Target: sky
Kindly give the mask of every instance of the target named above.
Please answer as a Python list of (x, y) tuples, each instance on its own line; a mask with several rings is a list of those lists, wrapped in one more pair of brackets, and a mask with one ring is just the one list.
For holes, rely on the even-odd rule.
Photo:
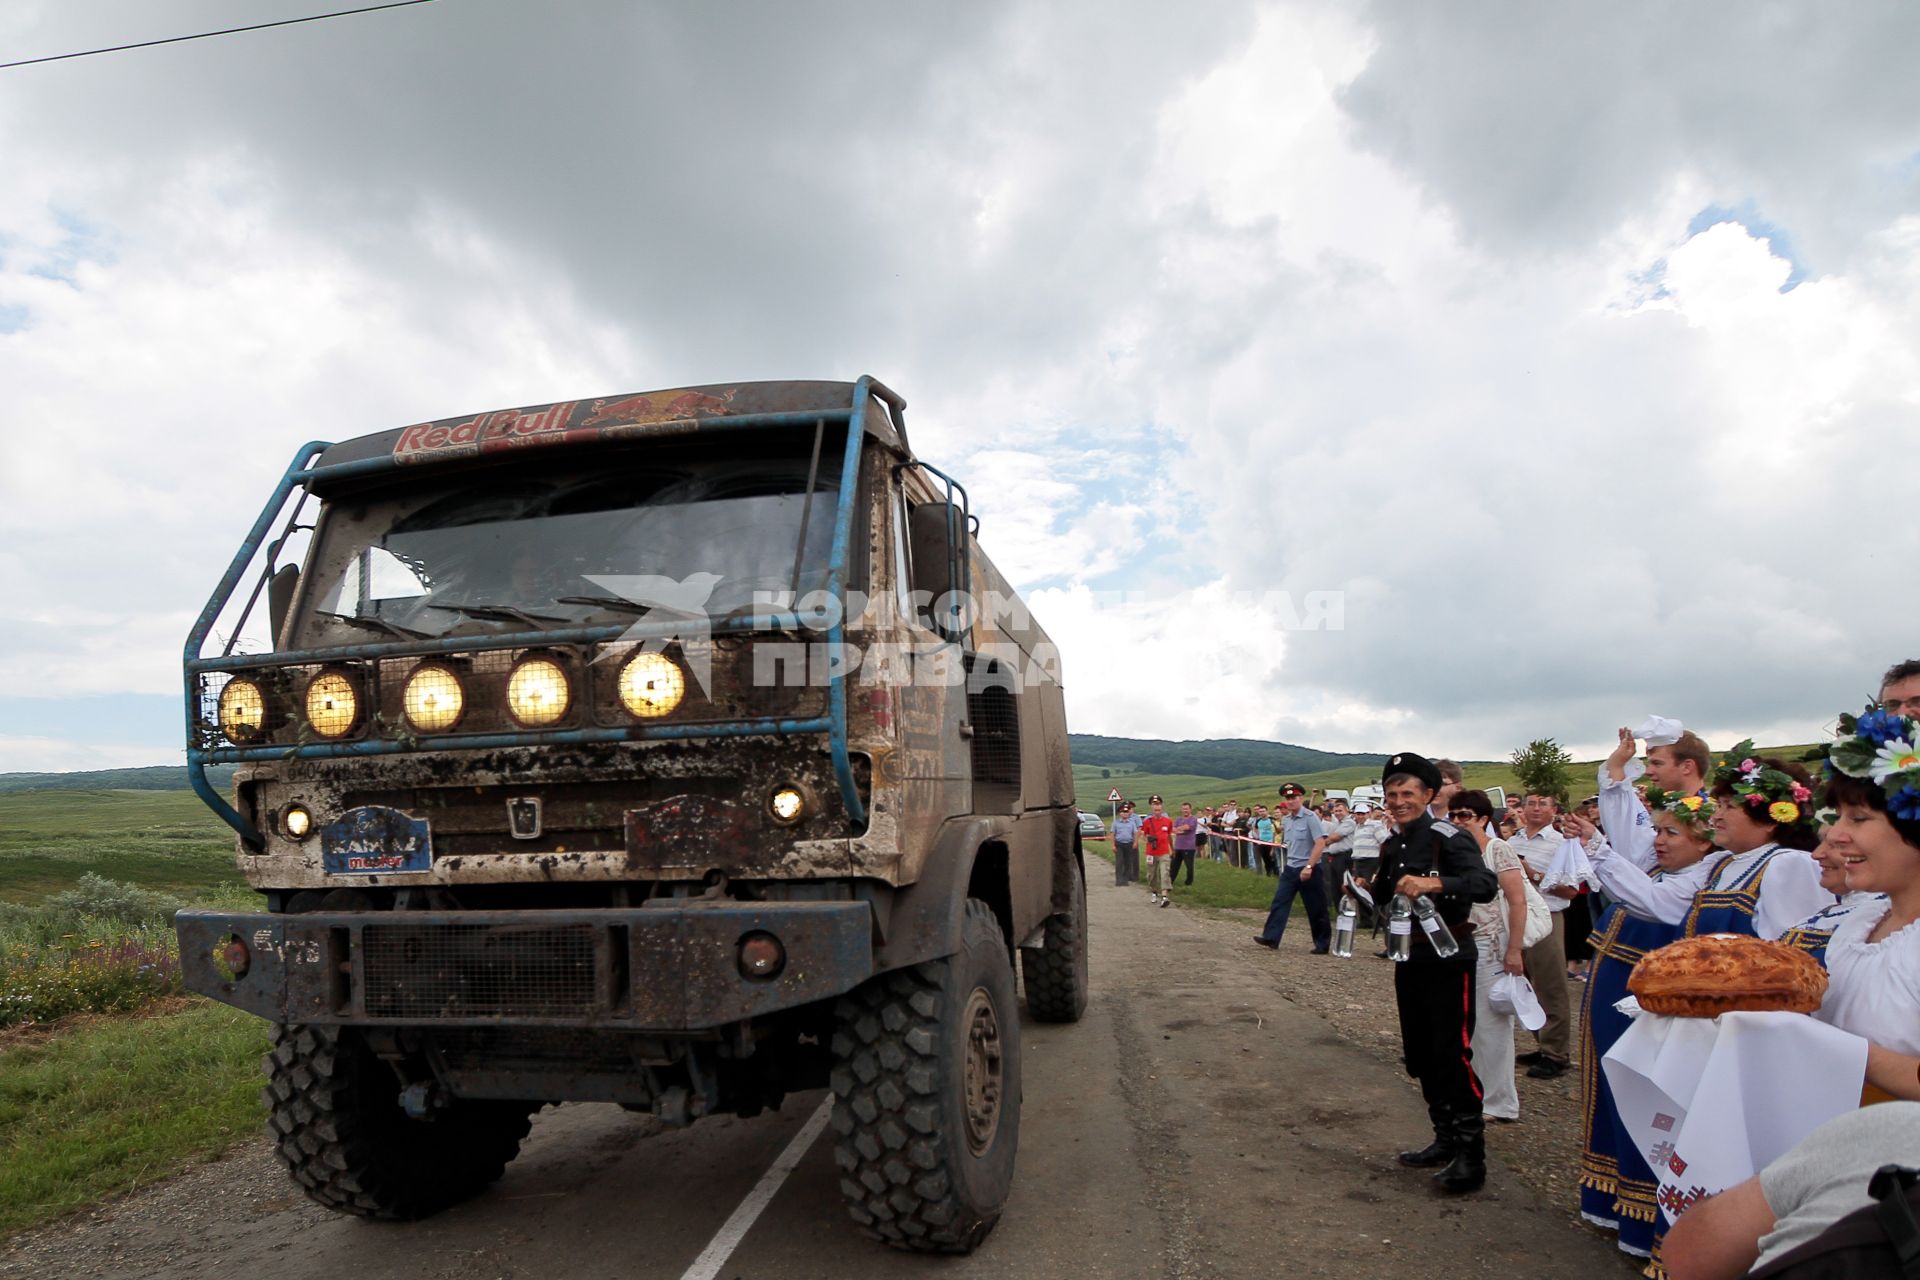
[[(675, 385), (874, 374), (906, 395), (916, 451), (969, 485), (987, 549), (1061, 648), (1071, 729), (1132, 737), (1262, 737), (1327, 748), (1495, 758), (1544, 735), (1590, 754), (1651, 712), (1681, 719), (1710, 740), (1810, 741), (1873, 692), (1882, 668), (1920, 652), (1913, 588), (1920, 541), (1912, 494), (1920, 403), (1920, 7), (1889, 0), (1825, 7), (1731, 0), (1597, 5), (1290, 3), (653, 4), (439, 0), (405, 9), (0, 71), (0, 770), (100, 768), (181, 760), (179, 653), (190, 624), (296, 446), (464, 412)], [(0, 62), (326, 11), (290, 0), (16, 0), (0, 8)]]

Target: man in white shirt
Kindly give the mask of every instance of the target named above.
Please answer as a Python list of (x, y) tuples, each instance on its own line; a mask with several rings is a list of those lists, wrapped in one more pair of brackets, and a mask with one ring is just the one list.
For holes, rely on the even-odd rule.
[[(1367, 800), (1356, 802), (1353, 808), (1355, 827), (1349, 867), (1354, 880), (1361, 885), (1369, 885), (1377, 871), (1381, 847), (1389, 833), (1381, 816)], [(1365, 901), (1356, 899), (1359, 913), (1359, 923), (1364, 927), (1373, 928), (1373, 912)]]
[(1329, 902), (1337, 907), (1342, 884), (1349, 869), (1358, 826), (1351, 814), (1346, 800), (1337, 798), (1328, 803), (1329, 816), (1323, 825), (1329, 838), (1324, 857), (1325, 868), (1323, 890)]
[[(1515, 1061), (1529, 1064), (1527, 1074), (1533, 1078), (1554, 1078), (1569, 1071), (1571, 1030), (1570, 997), (1566, 967), (1564, 914), (1575, 894), (1571, 888), (1542, 889), (1554, 926), (1549, 934), (1524, 952), (1525, 973), (1547, 1019), (1535, 1035), (1538, 1048), (1533, 1052), (1516, 1056)], [(1558, 797), (1535, 791), (1526, 793), (1521, 810), (1521, 829), (1508, 841), (1525, 863), (1526, 874), (1538, 887), (1565, 839), (1552, 824), (1558, 808)]]
[(1599, 769), (1599, 823), (1614, 851), (1645, 871), (1654, 870), (1652, 818), (1632, 785), (1643, 775), (1653, 785), (1672, 795), (1693, 795), (1702, 792), (1713, 763), (1707, 744), (1676, 721), (1650, 717), (1640, 731), (1648, 743), (1645, 765), (1638, 760), (1636, 734), (1623, 726), (1618, 731), (1618, 746)]

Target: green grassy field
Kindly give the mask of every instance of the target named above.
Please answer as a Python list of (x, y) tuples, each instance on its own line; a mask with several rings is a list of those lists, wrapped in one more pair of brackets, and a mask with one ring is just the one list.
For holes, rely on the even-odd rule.
[(192, 792), (111, 790), (107, 791), (47, 791), (0, 794), (0, 902), (35, 903), (53, 893), (75, 887), (81, 875), (89, 872), (121, 883), (188, 898), (210, 890), (229, 889), (242, 883), (234, 864), (234, 836)]

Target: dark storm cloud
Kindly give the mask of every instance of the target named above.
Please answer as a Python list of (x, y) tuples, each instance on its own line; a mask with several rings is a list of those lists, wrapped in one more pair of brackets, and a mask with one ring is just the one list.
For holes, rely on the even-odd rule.
[(1364, 11), (1377, 43), (1372, 60), (1341, 97), (1362, 142), (1392, 159), (1457, 214), (1467, 235), (1505, 249), (1575, 250), (1667, 192), (1678, 173), (1696, 173), (1715, 197), (1754, 198), (1762, 212), (1802, 241), (1815, 271), (1842, 269), (1861, 235), (1920, 203), (1920, 78), (1913, 74), (1914, 49), (1920, 48), (1920, 8), (1899, 0), (1868, 0), (1838, 8), (1788, 3), (1727, 0), (1678, 5), (1639, 0), (1603, 5), (1540, 5), (1470, 0), (1451, 4), (1368, 3)]
[[(1157, 111), (1166, 94), (1208, 65), (1247, 22), (1235, 8), (1146, 9), (1117, 22), (1100, 6), (1007, 6), (514, 4), (468, 0), (41, 69), (32, 90), (40, 149), (94, 156), (161, 176), (196, 154), (240, 150), (287, 218), (330, 229), (362, 260), (415, 280), (429, 312), (438, 267), (418, 251), (422, 224), (444, 213), (516, 249), (636, 336), (650, 367), (678, 379), (928, 369), (962, 387), (995, 372), (1026, 367), (1136, 294), (1157, 253), (1139, 208)], [(215, 25), (229, 10), (204, 4), (171, 9), (170, 23)], [(995, 188), (1011, 179), (1018, 187), (996, 231)], [(52, 13), (36, 42), (54, 44), (69, 19)]]

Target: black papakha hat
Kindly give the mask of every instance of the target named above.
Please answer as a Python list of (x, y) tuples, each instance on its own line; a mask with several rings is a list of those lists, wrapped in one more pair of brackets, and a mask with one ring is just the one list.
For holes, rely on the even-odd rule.
[(1411, 753), (1400, 753), (1391, 756), (1383, 767), (1382, 782), (1397, 774), (1408, 774), (1418, 779), (1430, 790), (1438, 791), (1443, 785), (1442, 775), (1434, 763), (1419, 755)]

